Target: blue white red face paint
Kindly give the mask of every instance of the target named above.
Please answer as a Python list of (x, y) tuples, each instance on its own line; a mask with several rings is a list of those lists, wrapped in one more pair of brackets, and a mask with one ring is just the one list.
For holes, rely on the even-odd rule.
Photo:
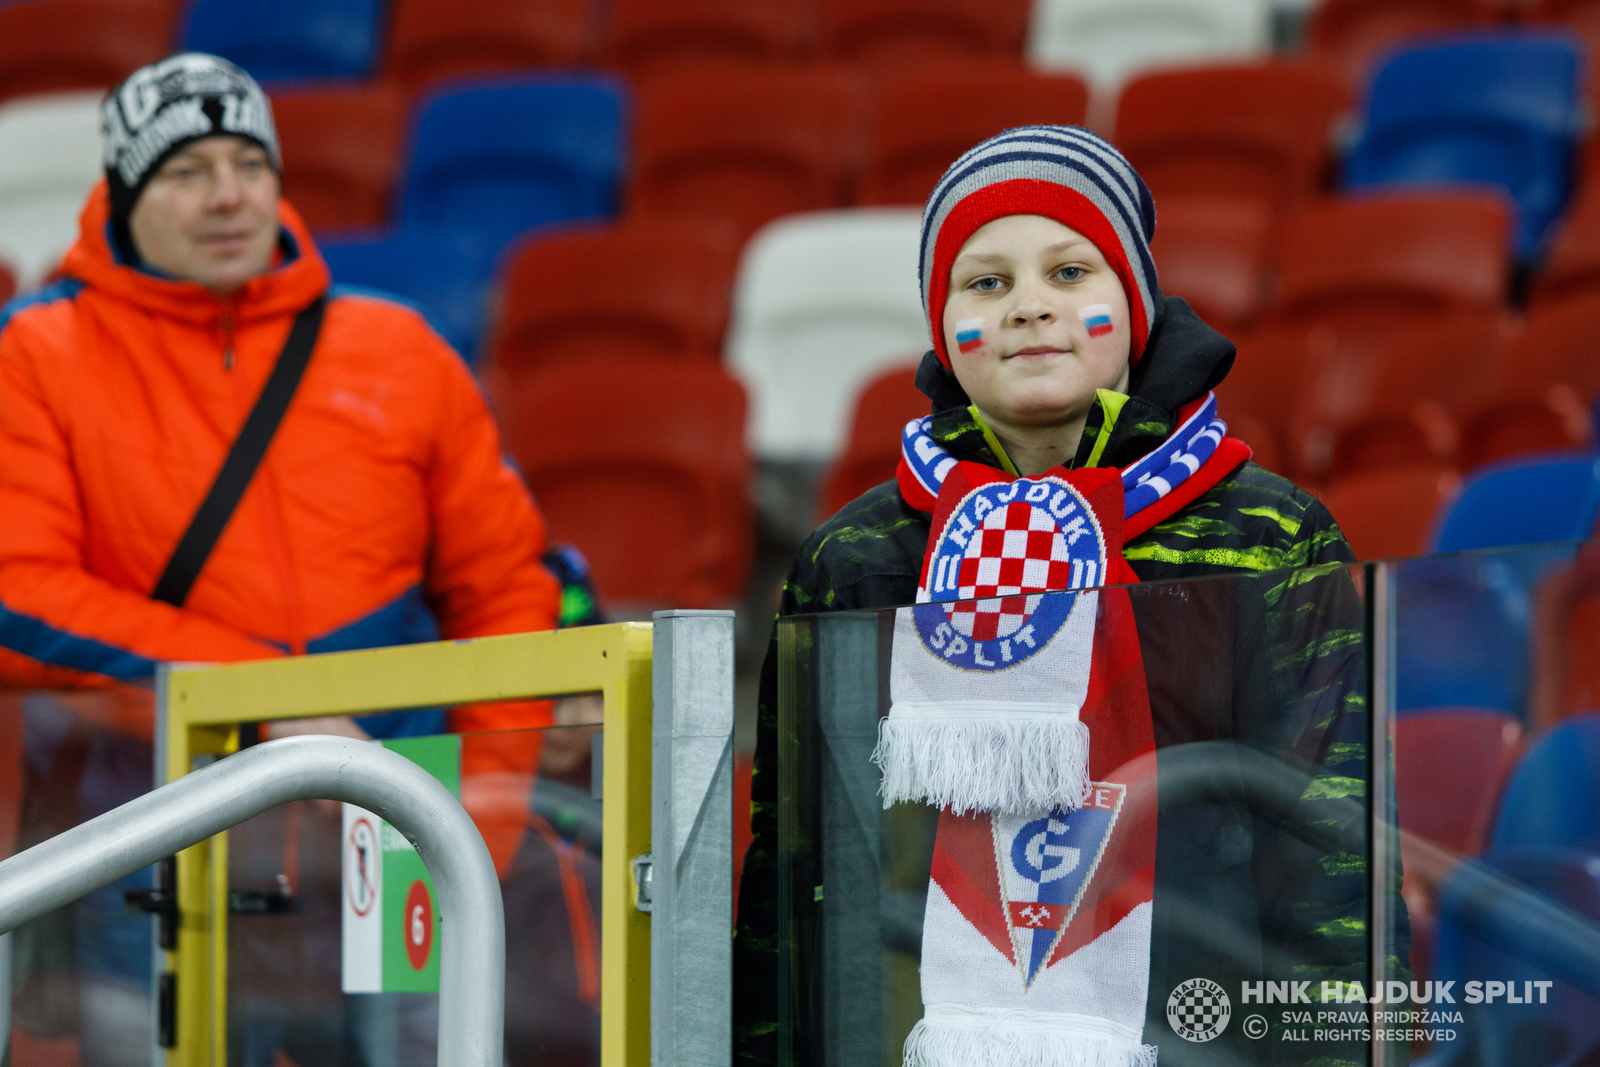
[(1113, 331), (1112, 309), (1109, 305), (1101, 304), (1093, 304), (1079, 309), (1077, 315), (1086, 327), (1091, 338), (1099, 337), (1109, 334)]
[(971, 352), (983, 346), (982, 329), (986, 321), (981, 317), (959, 319), (955, 324), (956, 332), (956, 339), (959, 351), (963, 353)]

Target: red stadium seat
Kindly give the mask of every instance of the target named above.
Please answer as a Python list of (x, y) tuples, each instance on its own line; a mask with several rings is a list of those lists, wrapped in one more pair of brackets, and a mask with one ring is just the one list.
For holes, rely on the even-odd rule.
[(592, 365), (619, 352), (673, 359), (719, 360), (738, 250), (731, 237), (700, 225), (673, 220), (632, 220), (617, 224), (562, 228), (540, 232), (511, 250), (502, 284), (500, 319), (491, 348), (494, 371), (513, 375), (557, 365)]
[(176, 0), (16, 0), (0, 5), (0, 98), (27, 94), (112, 87), (137, 68), (171, 54), (178, 9)]
[(481, 0), (467, 5), (453, 0), (400, 0), (394, 10), (385, 59), (385, 73), (414, 89), (443, 78), (544, 66), (576, 64), (586, 58), (591, 48), (590, 3), (586, 0)]
[(1557, 223), (1546, 260), (1530, 286), (1529, 303), (1535, 307), (1545, 302), (1561, 300), (1584, 293), (1600, 294), (1600, 176), (1591, 167), (1589, 187), (1570, 208), (1566, 217)]
[(864, 164), (856, 202), (865, 205), (923, 205), (940, 177), (962, 153), (987, 138), (1013, 127), (1038, 124), (1081, 125), (1085, 120), (1089, 89), (1074, 76), (1038, 73), (1013, 62), (963, 62), (927, 68), (903, 68), (880, 75), (869, 108)]
[(1352, 86), (1363, 85), (1373, 61), (1381, 54), (1402, 45), (1407, 39), (1491, 25), (1499, 20), (1502, 8), (1493, 0), (1324, 0), (1313, 9), (1306, 32), (1312, 54), (1334, 65)]
[(914, 386), (916, 363), (883, 373), (868, 383), (858, 397), (845, 453), (834, 466), (824, 491), (823, 517), (831, 516), (864, 492), (894, 477), (900, 454), (902, 430), (909, 421), (930, 414), (930, 400)]
[(1582, 447), (1592, 443), (1593, 429), (1590, 413), (1593, 401), (1600, 392), (1600, 363), (1593, 351), (1593, 338), (1600, 333), (1600, 290), (1539, 303), (1531, 307), (1524, 330), (1507, 352), (1505, 373), (1496, 391), (1474, 408), (1467, 420), (1462, 437), (1462, 459), (1467, 468), (1529, 452)]
[(1000, 0), (979, 6), (967, 0), (822, 0), (820, 16), (820, 47), (826, 59), (861, 62), (877, 68), (893, 64), (918, 64), (924, 66), (966, 58), (979, 59), (989, 57), (1020, 61), (1031, 5), (1027, 0)]
[(1250, 324), (1263, 301), (1272, 218), (1269, 206), (1255, 201), (1191, 196), (1158, 197), (1158, 222), (1151, 248), (1163, 293), (1184, 297), (1208, 323), (1229, 334)]
[(1227, 413), (1224, 420), (1228, 427), (1229, 435), (1245, 442), (1252, 450), (1251, 461), (1273, 472), (1286, 475), (1289, 471), (1279, 435), (1271, 426), (1257, 416), (1247, 413)]
[(1523, 748), (1523, 734), (1517, 719), (1502, 712), (1470, 708), (1442, 708), (1404, 713), (1395, 720), (1394, 765), (1396, 800), (1401, 828), (1460, 855), (1473, 855), (1483, 850), (1494, 821), (1501, 791)]
[(607, 40), (601, 57), (608, 63), (622, 68), (638, 80), (666, 73), (723, 70), (731, 65), (791, 62), (805, 57), (811, 8), (795, 0), (613, 0)]
[(1293, 397), (1297, 395), (1312, 360), (1312, 339), (1301, 329), (1267, 327), (1253, 330), (1234, 336), (1238, 354), (1225, 380), (1217, 388), (1220, 417), (1229, 424), (1230, 432), (1255, 448), (1260, 447), (1280, 465), (1275, 466), (1258, 458), (1255, 462), (1287, 475), (1292, 467), (1285, 444), (1288, 438)]
[(363, 85), (277, 91), (272, 94), (272, 107), (285, 161), (284, 193), (312, 229), (380, 226), (388, 221), (397, 174), (405, 116), (405, 99), (398, 89), (384, 82)]
[(1277, 211), (1315, 194), (1327, 182), (1334, 121), (1348, 105), (1347, 94), (1335, 77), (1316, 65), (1279, 61), (1202, 67), (1157, 72), (1134, 79), (1123, 91), (1118, 104), (1114, 140), (1148, 184), (1163, 212), (1171, 195), (1245, 198)]
[(1534, 598), (1534, 634), (1528, 703), (1530, 722), (1539, 732), (1550, 729), (1568, 717), (1600, 710), (1600, 657), (1593, 651), (1600, 648), (1600, 551), (1591, 545), (1580, 548), (1572, 565), (1557, 570), (1543, 578)]
[(742, 386), (717, 365), (612, 355), (606, 362), (556, 368), (515, 379), (499, 379), (494, 395), (507, 449), (521, 467), (555, 538), (576, 545), (590, 561), (598, 590), (607, 603), (705, 607), (726, 606), (742, 597), (751, 562), (753, 531), (749, 499), (750, 462), (745, 447), (746, 400)]
[(1333, 481), (1319, 496), (1338, 522), (1360, 560), (1419, 556), (1426, 551), (1437, 514), (1459, 489), (1460, 477), (1445, 464), (1423, 462), (1400, 465), (1353, 475)]
[(778, 215), (839, 206), (844, 198), (846, 167), (855, 128), (857, 89), (854, 79), (835, 69), (752, 68), (663, 76), (647, 84), (639, 93), (629, 207), (637, 215), (727, 220), (743, 238)]
[(1307, 380), (1298, 397), (1290, 430), (1300, 470), (1315, 478), (1342, 477), (1404, 463), (1431, 461), (1454, 464), (1460, 453), (1460, 423), (1499, 394), (1515, 329), (1509, 316), (1496, 312), (1466, 311), (1447, 320), (1414, 325), (1372, 360), (1351, 360), (1334, 349), (1324, 349), (1324, 360), (1313, 354)]

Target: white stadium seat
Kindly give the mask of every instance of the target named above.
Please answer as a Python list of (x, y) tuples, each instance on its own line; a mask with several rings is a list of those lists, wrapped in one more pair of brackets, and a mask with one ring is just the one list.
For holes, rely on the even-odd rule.
[(1027, 46), (1029, 62), (1040, 69), (1065, 69), (1088, 76), (1098, 90), (1114, 90), (1131, 74), (1148, 67), (1203, 62), (1265, 53), (1270, 44), (1273, 0), (1034, 0)]
[(930, 346), (917, 280), (920, 210), (915, 208), (864, 208), (797, 214), (781, 218), (757, 232), (745, 249), (737, 275), (726, 363), (742, 378), (752, 399), (751, 449), (760, 460), (826, 462), (842, 451), (856, 394), (878, 371)]
[(89, 91), (23, 97), (0, 106), (0, 257), (11, 265), (22, 288), (31, 287), (56, 263), (78, 236), (78, 218), (88, 192), (102, 174), (99, 105), (103, 92)]

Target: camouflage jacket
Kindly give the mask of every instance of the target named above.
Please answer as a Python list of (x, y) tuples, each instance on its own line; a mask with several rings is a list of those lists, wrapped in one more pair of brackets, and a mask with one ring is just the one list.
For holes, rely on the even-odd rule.
[[(1196, 804), (1169, 800), (1167, 775), (1157, 772), (1161, 797), (1146, 1043), (1160, 1044), (1162, 1064), (1366, 1062), (1361, 1043), (1290, 1045), (1279, 1040), (1281, 1005), (1268, 1012), (1271, 1040), (1250, 1040), (1237, 1025), (1205, 1045), (1177, 1040), (1164, 1015), (1170, 991), (1190, 977), (1208, 977), (1224, 985), (1241, 1019), (1240, 982), (1305, 980), (1314, 999), (1323, 980), (1366, 981), (1366, 862), (1362, 852), (1307, 845), (1295, 831), (1333, 818), (1357, 838), (1366, 772), (1366, 690), (1362, 607), (1347, 568), (1354, 556), (1332, 517), (1314, 497), (1283, 478), (1247, 462), (1183, 510), (1125, 545), (1124, 555), (1143, 584), (1130, 590), (1144, 661), (1158, 748), (1218, 740), (1275, 756), (1309, 777), (1297, 823), (1263, 818), (1244, 785), (1244, 768), (1225, 758), (1215, 773), (1229, 784)], [(931, 518), (906, 504), (892, 480), (869, 491), (818, 527), (796, 556), (782, 593), (780, 616), (889, 607), (913, 603)], [(777, 813), (777, 629), (762, 671), (751, 813), (753, 840), (743, 867), (735, 951), (735, 1051), (740, 1063), (778, 1063), (780, 917)], [(1074, 467), (1101, 445), (1102, 464), (1127, 467), (1173, 432), (1179, 408), (1223, 380), (1235, 349), (1177, 298), (1168, 298), (1121, 410), (1092, 409)], [(1001, 467), (957, 382), (928, 354), (917, 383), (934, 401), (933, 437), (954, 456)], [(787, 982), (791, 1018), (810, 1018), (804, 980)], [(1394, 905), (1399, 910), (1400, 962), (1408, 956), (1409, 937), (1396, 874)], [(804, 1023), (796, 1023), (794, 1063), (811, 1063)]]

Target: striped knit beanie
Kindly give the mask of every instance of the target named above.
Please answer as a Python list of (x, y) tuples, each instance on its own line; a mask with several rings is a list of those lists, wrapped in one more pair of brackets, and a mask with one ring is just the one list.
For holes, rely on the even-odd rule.
[(1149, 246), (1155, 230), (1155, 210), (1149, 190), (1125, 158), (1110, 143), (1083, 128), (1066, 126), (1029, 126), (1008, 130), (968, 150), (947, 171), (930, 196), (922, 219), (919, 276), (935, 352), (946, 368), (952, 367), (941, 328), (952, 263), (972, 234), (987, 222), (1009, 215), (1028, 214), (1051, 218), (1088, 238), (1100, 250), (1121, 281), (1129, 302), (1131, 323), (1130, 361), (1136, 363), (1143, 353), (1162, 299)]

